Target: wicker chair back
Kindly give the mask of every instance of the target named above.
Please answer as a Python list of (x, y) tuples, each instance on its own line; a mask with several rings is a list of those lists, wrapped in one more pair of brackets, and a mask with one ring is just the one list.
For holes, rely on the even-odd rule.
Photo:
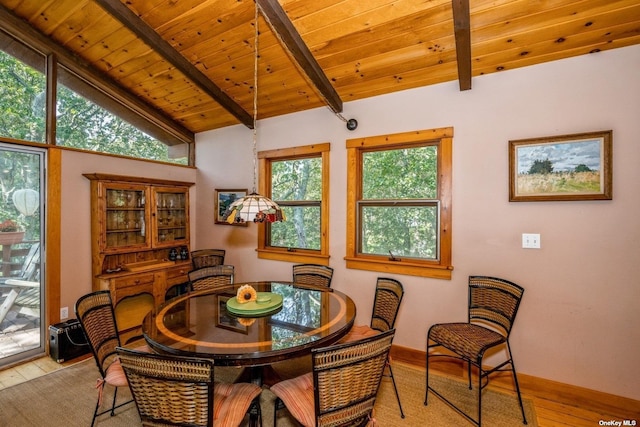
[(293, 282), (304, 285), (330, 287), (333, 274), (333, 268), (327, 266), (315, 264), (299, 264), (293, 266)]
[(188, 273), (189, 281), (191, 289), (195, 291), (209, 289), (217, 289), (231, 285), (234, 283), (234, 265), (216, 265), (218, 266), (207, 267), (192, 271)]

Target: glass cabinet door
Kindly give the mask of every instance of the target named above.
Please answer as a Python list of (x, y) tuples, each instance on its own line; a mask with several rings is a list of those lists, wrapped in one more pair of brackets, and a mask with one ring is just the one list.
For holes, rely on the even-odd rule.
[(188, 244), (189, 221), (188, 214), (188, 191), (174, 188), (154, 188), (155, 209), (154, 234), (154, 247), (175, 246), (184, 245)]
[(140, 187), (124, 185), (120, 186), (114, 184), (106, 187), (104, 192), (106, 205), (105, 214), (106, 215), (104, 228), (105, 232), (104, 241), (105, 250), (111, 250), (116, 251), (122, 248), (143, 247), (149, 247), (150, 241), (148, 237), (148, 218), (146, 209), (148, 196), (147, 187)]

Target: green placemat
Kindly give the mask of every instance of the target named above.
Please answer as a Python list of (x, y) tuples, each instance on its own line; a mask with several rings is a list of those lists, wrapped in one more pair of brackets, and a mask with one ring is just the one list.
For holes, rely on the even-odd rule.
[(269, 300), (260, 304), (256, 301), (253, 301), (245, 303), (239, 303), (236, 297), (229, 298), (226, 303), (228, 311), (234, 314), (245, 316), (254, 316), (269, 313), (276, 310), (282, 306), (283, 299), (282, 295), (269, 292), (257, 292), (257, 299), (259, 300), (264, 298)]

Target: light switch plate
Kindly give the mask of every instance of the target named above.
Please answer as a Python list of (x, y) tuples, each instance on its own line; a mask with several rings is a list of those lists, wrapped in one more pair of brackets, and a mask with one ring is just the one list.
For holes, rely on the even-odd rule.
[(522, 236), (522, 248), (529, 248), (538, 249), (541, 247), (540, 244), (540, 234), (523, 233)]

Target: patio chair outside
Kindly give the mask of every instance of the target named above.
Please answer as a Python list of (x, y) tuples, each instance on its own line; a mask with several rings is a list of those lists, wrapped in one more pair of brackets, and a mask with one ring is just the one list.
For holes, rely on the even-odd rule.
[(40, 243), (34, 243), (25, 257), (19, 274), (14, 277), (0, 277), (0, 290), (8, 291), (4, 300), (0, 306), (0, 324), (2, 323), (9, 312), (14, 306), (17, 307), (19, 312), (36, 316), (40, 316), (40, 285), (39, 278), (40, 256)]

